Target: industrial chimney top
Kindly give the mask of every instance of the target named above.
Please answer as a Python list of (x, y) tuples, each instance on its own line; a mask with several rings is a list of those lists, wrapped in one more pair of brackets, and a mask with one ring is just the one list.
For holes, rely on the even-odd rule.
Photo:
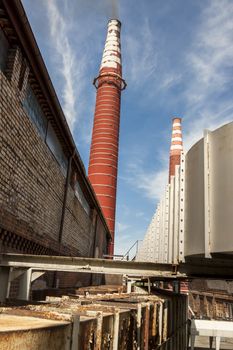
[(113, 18), (111, 19), (109, 19), (108, 24), (112, 22), (116, 22), (120, 27), (121, 25), (121, 21), (119, 19)]

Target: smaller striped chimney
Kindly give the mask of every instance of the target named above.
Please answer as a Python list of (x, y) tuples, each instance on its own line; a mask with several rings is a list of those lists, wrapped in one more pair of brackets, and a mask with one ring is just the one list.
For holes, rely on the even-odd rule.
[(171, 180), (171, 176), (175, 176), (175, 169), (176, 165), (180, 165), (181, 154), (183, 150), (182, 130), (181, 125), (181, 118), (175, 117), (172, 121), (172, 134), (170, 151), (169, 166), (169, 184)]

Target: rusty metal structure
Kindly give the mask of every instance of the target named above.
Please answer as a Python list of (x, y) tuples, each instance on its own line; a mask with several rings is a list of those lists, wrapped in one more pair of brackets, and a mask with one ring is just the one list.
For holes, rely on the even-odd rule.
[(121, 261), (105, 259), (81, 258), (74, 257), (52, 256), (41, 256), (13, 254), (0, 254), (0, 279), (1, 283), (0, 296), (0, 302), (4, 302), (10, 295), (10, 290), (13, 281), (17, 279), (19, 288), (18, 293), (18, 299), (29, 300), (31, 287), (31, 283), (43, 275), (47, 271), (57, 271), (81, 273), (103, 274), (117, 275), (124, 276), (128, 285), (128, 291), (131, 292), (131, 286), (142, 279), (147, 279), (150, 287), (151, 282), (156, 281), (168, 281), (174, 284), (174, 289), (178, 294), (180, 291), (180, 282), (190, 278), (203, 277), (208, 278), (233, 279), (233, 268), (230, 260), (227, 264), (224, 260), (224, 266), (221, 260), (213, 263), (210, 259), (200, 259), (178, 265), (168, 264), (161, 264), (144, 262), (126, 261)]
[(17, 350), (21, 344), (24, 350), (40, 350), (44, 349), (59, 350), (144, 350), (155, 349), (186, 350), (187, 346), (187, 297), (183, 295), (177, 295), (170, 293), (164, 296), (132, 293), (107, 293), (101, 294), (97, 287), (98, 294), (89, 293), (87, 288), (81, 295), (78, 290), (76, 295), (60, 297), (48, 297), (45, 303), (39, 304), (0, 308), (0, 342), (2, 350), (10, 349)]
[(108, 247), (108, 254), (113, 256), (114, 250), (115, 215), (116, 207), (117, 175), (118, 163), (119, 132), (120, 124), (120, 109), (121, 91), (126, 88), (126, 84), (122, 77), (121, 49), (120, 36), (121, 24), (119, 20), (113, 19), (108, 22), (108, 31), (102, 60), (98, 77), (94, 79), (94, 84), (97, 90), (94, 122), (93, 126), (88, 175), (104, 214), (111, 234), (111, 240)]
[(233, 296), (222, 292), (216, 291), (204, 291), (190, 290), (189, 295), (189, 315), (199, 319), (207, 319), (224, 320), (233, 321)]

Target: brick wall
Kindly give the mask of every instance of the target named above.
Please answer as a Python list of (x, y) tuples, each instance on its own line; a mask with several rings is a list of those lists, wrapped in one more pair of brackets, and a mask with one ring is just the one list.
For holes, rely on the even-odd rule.
[[(98, 245), (99, 256), (106, 252), (107, 243), (106, 238), (107, 230), (101, 218), (97, 217), (98, 229), (95, 231), (95, 221), (92, 214), (94, 207), (93, 202), (88, 203), (91, 209), (90, 215), (87, 214), (75, 194), (72, 186), (68, 183), (68, 187), (61, 242), (59, 243), (62, 213), (65, 195), (66, 177), (60, 165), (40, 135), (37, 129), (23, 108), (23, 102), (30, 72), (29, 65), (28, 66), (18, 46), (9, 48), (6, 72), (0, 72), (0, 211), (0, 251), (14, 251), (39, 254), (57, 254), (81, 256), (92, 256), (94, 249), (94, 240)], [(71, 275), (70, 281), (66, 284), (71, 284), (78, 280)], [(60, 281), (63, 286), (65, 280), (70, 280), (68, 275), (63, 281), (60, 275)], [(94, 239), (97, 232), (98, 239)]]
[(67, 200), (67, 207), (65, 215), (64, 227), (63, 232), (63, 242), (70, 242), (70, 244), (78, 249), (83, 256), (92, 256), (92, 245), (94, 237), (94, 224), (90, 219), (80, 203), (74, 193), (73, 189), (69, 185)]

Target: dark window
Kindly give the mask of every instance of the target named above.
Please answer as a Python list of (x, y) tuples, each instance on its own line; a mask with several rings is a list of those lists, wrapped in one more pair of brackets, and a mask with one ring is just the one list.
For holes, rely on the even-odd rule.
[(7, 54), (9, 46), (8, 42), (1, 28), (0, 29), (0, 70), (4, 70), (6, 66)]
[(26, 69), (27, 68), (25, 58), (22, 63), (20, 73), (18, 86), (21, 91), (23, 86), (24, 80)]
[(64, 153), (61, 145), (55, 132), (50, 123), (48, 123), (46, 118), (33, 91), (29, 84), (28, 85), (25, 98), (23, 104), (24, 108), (34, 125), (35, 125), (41, 136), (46, 142), (51, 151), (60, 165), (62, 169), (64, 175), (66, 176), (68, 164), (68, 160)]
[(82, 206), (88, 215), (90, 214), (90, 207), (87, 201), (79, 184), (78, 181), (76, 181), (74, 187), (75, 194)]
[(63, 171), (64, 175), (66, 175), (68, 164), (68, 160), (64, 153), (64, 152), (56, 134), (50, 123), (49, 122), (47, 133), (46, 142), (48, 146), (60, 165)]
[(45, 140), (47, 124), (47, 120), (39, 104), (35, 95), (32, 90), (32, 88), (28, 85), (25, 99), (24, 100), (23, 105), (28, 115), (44, 140)]

